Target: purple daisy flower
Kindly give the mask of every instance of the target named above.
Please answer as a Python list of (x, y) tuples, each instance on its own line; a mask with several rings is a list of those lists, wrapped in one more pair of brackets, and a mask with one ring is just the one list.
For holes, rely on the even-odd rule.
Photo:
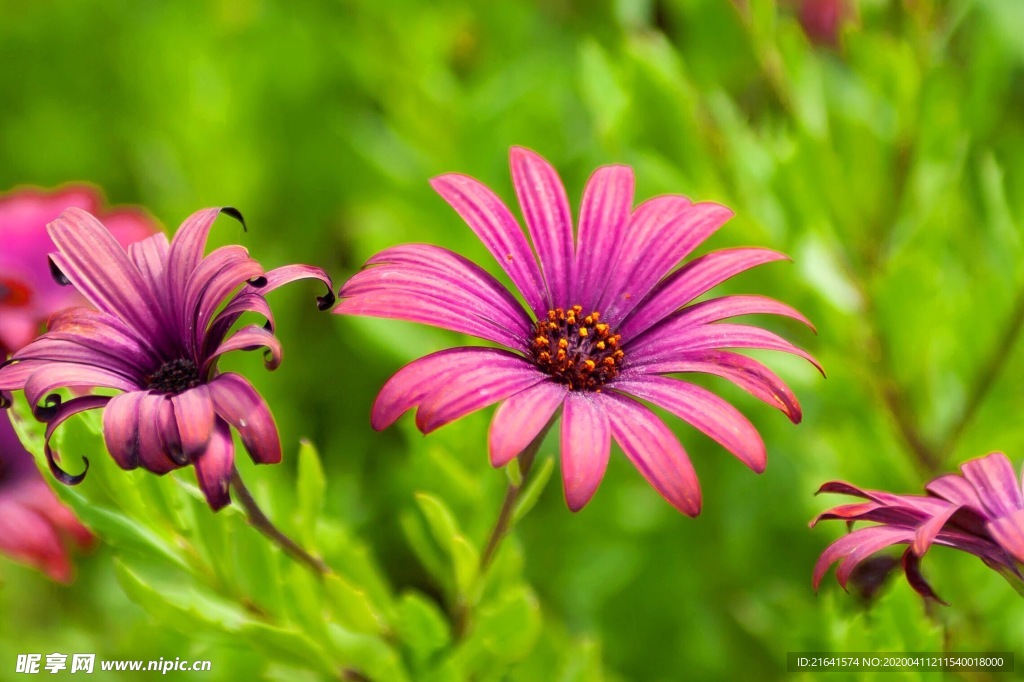
[[(266, 367), (273, 370), (281, 362), (281, 347), (273, 332), (273, 316), (263, 294), (299, 278), (316, 278), (327, 284), (328, 294), (318, 300), (322, 310), (333, 304), (330, 279), (322, 269), (296, 264), (267, 271), (240, 246), (224, 246), (203, 257), (210, 225), (221, 212), (242, 220), (235, 208), (216, 208), (199, 211), (184, 222), (171, 242), (162, 233), (134, 243), (125, 251), (98, 220), (83, 210), (71, 208), (47, 226), (58, 252), (50, 255), (54, 278), (73, 285), (96, 309), (72, 308), (51, 317), (48, 332), (17, 352), (0, 370), (0, 391), (23, 389), (36, 417), (47, 422), (45, 453), (54, 475), (67, 484), (80, 483), (86, 472), (72, 476), (61, 469), (48, 442), (55, 429), (69, 417), (86, 410), (103, 408), (103, 436), (111, 455), (124, 470), (141, 467), (159, 475), (192, 464), (209, 505), (215, 510), (231, 502), (228, 487), (234, 471), (234, 449), (230, 427), (236, 428), (247, 451), (256, 463), (275, 463), (281, 460), (281, 443), (269, 408), (249, 382), (237, 373), (217, 373), (218, 358), (229, 351), (265, 349)], [(233, 326), (246, 311), (264, 316), (266, 325)], [(121, 391), (113, 397), (81, 392), (94, 387)], [(74, 390), (77, 396), (65, 402), (53, 391), (62, 387)]]
[(787, 259), (780, 253), (760, 248), (735, 248), (713, 252), (672, 269), (733, 215), (729, 208), (713, 203), (693, 203), (683, 196), (659, 196), (633, 209), (634, 176), (630, 166), (599, 167), (586, 185), (576, 237), (565, 189), (554, 168), (533, 151), (512, 148), (511, 173), (533, 247), (506, 205), (487, 186), (463, 174), (447, 174), (434, 179), (431, 185), (454, 208), (486, 246), (518, 290), (526, 307), (493, 276), (465, 258), (441, 247), (422, 244), (395, 246), (376, 255), (342, 287), (337, 313), (409, 320), (464, 333), (498, 344), (501, 348), (458, 347), (422, 357), (401, 369), (382, 389), (372, 409), (372, 427), (383, 430), (409, 409), (417, 407), (416, 424), (424, 434), (482, 408), (500, 402), (489, 433), (489, 457), (495, 467), (506, 465), (541, 437), (561, 408), (561, 466), (565, 496), (570, 510), (580, 510), (592, 497), (605, 473), (612, 438), (659, 493), (684, 513), (697, 516), (702, 505), (698, 480), (687, 454), (671, 431), (641, 400), (666, 409), (716, 440), (757, 473), (765, 469), (767, 452), (757, 430), (734, 407), (704, 388), (664, 375), (696, 372), (723, 376), (787, 415), (795, 424), (801, 417), (798, 401), (783, 381), (757, 361), (723, 349), (754, 348), (786, 351), (816, 362), (810, 355), (769, 331), (746, 325), (714, 323), (739, 315), (770, 312), (811, 324), (791, 307), (761, 296), (727, 296), (693, 304), (693, 300), (728, 278), (760, 264)]
[(909, 545), (901, 557), (908, 583), (922, 596), (940, 601), (920, 570), (920, 560), (933, 544), (953, 547), (977, 556), (1020, 589), (1024, 577), (1019, 570), (1019, 562), (1024, 562), (1024, 500), (1021, 485), (1007, 457), (999, 451), (961, 464), (963, 475), (949, 474), (938, 477), (925, 486), (928, 495), (901, 495), (862, 489), (844, 482), (836, 481), (825, 483), (818, 492), (833, 492), (865, 498), (866, 502), (842, 505), (821, 513), (811, 523), (812, 528), (820, 520), (843, 519), (851, 526), (860, 520), (879, 524), (855, 530), (840, 538), (825, 550), (814, 568), (813, 583), (816, 590), (830, 566), (838, 561), (837, 580), (845, 589), (848, 580), (858, 566), (876, 552), (896, 544)]

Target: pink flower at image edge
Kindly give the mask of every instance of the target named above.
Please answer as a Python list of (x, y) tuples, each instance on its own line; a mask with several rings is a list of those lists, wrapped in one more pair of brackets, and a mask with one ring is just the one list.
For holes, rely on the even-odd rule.
[[(55, 248), (46, 231), (46, 225), (68, 207), (77, 207), (99, 213), (109, 221), (118, 240), (125, 245), (159, 231), (158, 226), (141, 210), (134, 208), (107, 208), (101, 192), (96, 188), (82, 184), (70, 184), (54, 190), (22, 188), (0, 196), (0, 243), (4, 244), (0, 261), (0, 360), (33, 340), (51, 315), (62, 309), (85, 302), (72, 290), (58, 285), (51, 276), (47, 255)], [(69, 582), (74, 575), (69, 555), (69, 544), (84, 548), (92, 544), (92, 535), (57, 498), (39, 472), (31, 455), (20, 442), (7, 414), (0, 414), (0, 552), (16, 560), (35, 566), (57, 581)]]
[(57, 498), (37, 469), (31, 454), (24, 449), (15, 432), (8, 414), (4, 413), (0, 415), (0, 552), (15, 560), (29, 564), (43, 571), (54, 580), (67, 583), (73, 578), (73, 568), (69, 557), (68, 544), (84, 549), (92, 545), (92, 535)]
[(905, 575), (912, 588), (924, 597), (941, 601), (920, 572), (921, 559), (933, 544), (948, 546), (975, 555), (1021, 590), (1024, 579), (1019, 567), (1024, 560), (1024, 499), (1022, 484), (1005, 454), (996, 452), (961, 464), (962, 475), (947, 474), (934, 479), (925, 486), (927, 495), (902, 495), (863, 489), (841, 481), (827, 482), (818, 491), (857, 496), (867, 501), (838, 506), (821, 513), (811, 523), (812, 527), (822, 520), (845, 520), (849, 526), (861, 520), (877, 524), (855, 530), (834, 541), (822, 554), (814, 569), (813, 584), (816, 590), (831, 565), (838, 562), (836, 578), (844, 588), (858, 566), (873, 554), (896, 544), (908, 545), (902, 556)]
[[(122, 469), (142, 468), (160, 475), (191, 465), (211, 509), (217, 510), (230, 503), (229, 485), (235, 470), (233, 427), (255, 463), (279, 463), (282, 455), (280, 438), (268, 405), (247, 379), (238, 373), (217, 371), (220, 357), (227, 352), (263, 349), (266, 368), (275, 370), (282, 360), (282, 346), (274, 334), (274, 318), (264, 294), (297, 279), (314, 278), (326, 284), (328, 293), (318, 298), (319, 308), (328, 309), (334, 302), (330, 277), (320, 268), (291, 264), (268, 271), (239, 245), (224, 246), (204, 255), (208, 234), (217, 216), (224, 212), (242, 222), (239, 211), (228, 207), (199, 210), (185, 221), (170, 241), (163, 232), (131, 244), (127, 252), (97, 218), (75, 207), (65, 211), (47, 227), (57, 249), (50, 257), (54, 270), (96, 307), (70, 308), (52, 316), (47, 332), (14, 354), (0, 370), (0, 392), (23, 389), (36, 417), (47, 423), (44, 451), (52, 473), (66, 484), (78, 484), (86, 475), (64, 472), (50, 445), (51, 435), (65, 420), (83, 411), (102, 409), (104, 438), (109, 453)], [(249, 311), (265, 318), (265, 324), (234, 325)], [(54, 391), (61, 388), (88, 391), (65, 402)], [(90, 393), (97, 388), (118, 390), (114, 396)]]

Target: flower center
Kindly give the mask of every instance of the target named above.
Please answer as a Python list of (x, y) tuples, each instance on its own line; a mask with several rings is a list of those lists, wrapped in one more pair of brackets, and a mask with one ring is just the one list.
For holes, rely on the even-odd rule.
[(570, 389), (596, 390), (618, 375), (624, 354), (619, 347), (620, 335), (613, 333), (608, 324), (600, 322), (601, 313), (596, 311), (583, 317), (581, 305), (576, 305), (566, 311), (560, 308), (548, 311), (547, 317), (537, 321), (531, 351), (535, 362), (538, 367), (561, 383), (567, 384)]
[(33, 295), (31, 289), (16, 279), (0, 277), (0, 305), (15, 307), (21, 307), (27, 305)]
[(177, 359), (166, 363), (148, 377), (148, 383), (147, 387), (151, 390), (163, 393), (177, 394), (200, 384), (200, 377), (195, 363), (188, 359)]

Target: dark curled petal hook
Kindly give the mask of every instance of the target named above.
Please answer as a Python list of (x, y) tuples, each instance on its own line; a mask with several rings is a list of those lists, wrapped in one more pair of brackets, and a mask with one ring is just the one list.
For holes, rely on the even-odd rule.
[(247, 280), (247, 283), (255, 288), (259, 288), (263, 287), (267, 285), (268, 281), (266, 277), (261, 275)]
[(13, 396), (10, 392), (4, 391), (0, 391), (0, 409), (6, 409), (10, 408), (13, 404)]
[(33, 409), (33, 413), (37, 420), (44, 422), (48, 422), (53, 419), (62, 402), (61, 396), (57, 394), (49, 394), (44, 401), (44, 405), (38, 405)]
[(85, 457), (82, 458), (85, 468), (80, 474), (72, 475), (65, 471), (56, 463), (53, 452), (48, 443), (44, 449), (47, 460), (50, 470), (54, 477), (66, 485), (72, 486), (77, 485), (83, 481), (89, 469), (89, 460)]
[(228, 206), (220, 208), (220, 212), (233, 218), (239, 222), (242, 226), (243, 230), (247, 232), (247, 226), (241, 212), (236, 208)]
[(332, 290), (329, 288), (326, 295), (317, 297), (317, 306), (319, 311), (325, 311), (330, 309), (334, 305), (336, 298)]
[(71, 282), (51, 258), (48, 258), (49, 267), (51, 276), (56, 283), (60, 286), (68, 286), (72, 284)]

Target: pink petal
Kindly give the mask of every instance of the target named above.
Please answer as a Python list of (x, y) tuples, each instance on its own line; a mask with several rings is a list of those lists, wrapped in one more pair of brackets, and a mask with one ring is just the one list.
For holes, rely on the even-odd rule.
[[(118, 389), (124, 391), (133, 391), (139, 388), (136, 384), (118, 373), (92, 366), (55, 363), (47, 363), (34, 370), (25, 383), (24, 388), (26, 398), (38, 416), (40, 402), (58, 388), (92, 388), (97, 387)], [(0, 378), (4, 372), (0, 369)]]
[(946, 474), (930, 481), (925, 487), (928, 492), (954, 503), (959, 506), (970, 507), (980, 513), (984, 513), (984, 508), (976, 490), (968, 481), (961, 476), (954, 474)]
[[(0, 553), (20, 562), (36, 567), (44, 572), (53, 580), (64, 583), (70, 582), (73, 576), (73, 567), (57, 530), (47, 517), (29, 506), (0, 500)], [(38, 493), (52, 495), (51, 491), (43, 486)]]
[(987, 529), (998, 544), (1008, 553), (1018, 561), (1024, 562), (1024, 510), (1015, 510), (1008, 515), (993, 520), (986, 524)]
[(566, 398), (567, 388), (552, 381), (543, 381), (510, 397), (500, 404), (495, 412), (489, 432), (489, 455), (492, 466), (501, 468), (524, 451), (550, 421), (558, 408)]
[(218, 347), (236, 322), (240, 319), (243, 314), (251, 312), (263, 316), (266, 321), (264, 328), (273, 335), (275, 322), (271, 308), (262, 295), (248, 291), (244, 291), (237, 294), (216, 316), (212, 321), (203, 339), (203, 345), (200, 351), (201, 355), (206, 356)]
[(682, 354), (727, 348), (746, 348), (770, 350), (785, 352), (804, 358), (824, 374), (822, 367), (814, 357), (772, 332), (756, 327), (726, 323), (679, 329), (659, 328), (637, 339), (634, 344), (625, 347), (630, 367), (635, 366), (640, 369), (672, 360)]
[(69, 485), (75, 485), (81, 482), (84, 478), (89, 466), (87, 458), (83, 457), (85, 468), (81, 474), (73, 475), (69, 474), (59, 467), (60, 456), (50, 447), (50, 441), (55, 430), (70, 417), (85, 411), (104, 407), (112, 399), (105, 396), (87, 396), (70, 400), (59, 404), (48, 418), (44, 438), (44, 451), (51, 473), (60, 481)]
[(264, 363), (268, 370), (275, 370), (280, 364), (283, 358), (283, 350), (279, 341), (272, 332), (260, 326), (254, 325), (248, 325), (241, 328), (217, 347), (214, 352), (206, 357), (200, 372), (200, 376), (207, 376), (219, 357), (223, 354), (237, 350), (253, 351), (264, 348)]
[(440, 176), (431, 181), (432, 187), (452, 206), (478, 237), (522, 294), (528, 305), (538, 316), (544, 314), (548, 308), (545, 298), (544, 283), (534, 255), (518, 223), (506, 205), (487, 187), (475, 179), (465, 175), (452, 173)]
[(118, 317), (99, 311), (84, 307), (77, 307), (58, 312), (50, 318), (47, 338), (68, 340), (93, 349), (102, 350), (118, 356), (128, 363), (138, 368), (150, 368), (162, 364), (162, 359), (146, 340), (141, 339), (135, 331), (128, 327)]
[(803, 417), (798, 400), (786, 383), (765, 366), (756, 360), (728, 351), (707, 350), (681, 354), (675, 359), (644, 366), (643, 370), (644, 374), (688, 373), (702, 373), (715, 375), (725, 378), (767, 404), (783, 412), (794, 423), (799, 423)]
[(122, 469), (131, 470), (137, 468), (139, 463), (139, 449), (140, 407), (147, 394), (142, 391), (134, 391), (115, 396), (111, 399), (103, 413), (103, 435), (107, 449), (111, 456)]
[(171, 295), (169, 301), (171, 310), (181, 310), (184, 304), (183, 297), (189, 277), (203, 259), (207, 238), (214, 221), (222, 211), (238, 213), (233, 209), (209, 208), (198, 211), (187, 218), (178, 229), (171, 242), (168, 257), (165, 279)]
[(688, 516), (697, 516), (701, 509), (701, 493), (698, 479), (686, 453), (672, 432), (655, 414), (635, 400), (609, 392), (602, 394), (602, 400), (612, 401), (606, 410), (612, 434), (624, 452), (650, 484), (668, 501)]
[(61, 253), (51, 254), (51, 259), (61, 271), (90, 302), (98, 308), (123, 319), (129, 326), (139, 330), (148, 338), (157, 339), (162, 338), (158, 303), (148, 284), (126, 252), (96, 218), (80, 209), (70, 208), (48, 226), (48, 232)]
[[(477, 324), (504, 330), (505, 335), (500, 342), (511, 346), (524, 347), (532, 332), (532, 321), (512, 295), (495, 279), (472, 262), (446, 249), (429, 245), (413, 244), (388, 249), (370, 259), (364, 269), (352, 277), (342, 288), (340, 296), (347, 300), (368, 296), (375, 301), (383, 294), (403, 293), (411, 302), (418, 301), (445, 309), (465, 320), (464, 327), (471, 329)], [(392, 312), (384, 311), (380, 314), (369, 312), (363, 314), (384, 317), (396, 317)]]
[(663, 319), (707, 291), (736, 275), (762, 264), (789, 259), (783, 254), (763, 248), (734, 248), (714, 251), (691, 261), (661, 281), (643, 301), (638, 301), (623, 323), (617, 326), (619, 333), (628, 340), (638, 336)]
[(501, 362), (498, 357), (505, 356), (516, 357), (504, 350), (466, 347), (459, 347), (436, 352), (418, 359), (401, 368), (382, 388), (373, 405), (371, 417), (371, 427), (379, 431), (391, 425), (405, 412), (418, 405), (434, 387), (476, 366)]
[(618, 261), (625, 230), (630, 218), (634, 189), (634, 174), (630, 166), (615, 165), (598, 168), (587, 182), (580, 211), (578, 246), (575, 257), (575, 284), (571, 299), (573, 304), (581, 304), (586, 314), (595, 310), (606, 284)]
[(216, 417), (208, 386), (202, 384), (172, 396), (171, 400), (181, 442), (182, 451), (188, 461), (193, 461), (206, 450), (211, 438)]
[(178, 322), (179, 327), (192, 342), (189, 350), (194, 352), (201, 344), (208, 325), (228, 296), (241, 287), (249, 280), (263, 275), (263, 268), (258, 262), (249, 257), (246, 248), (232, 245), (219, 248), (203, 259), (188, 279)]
[(856, 530), (838, 539), (826, 549), (816, 563), (813, 574), (812, 583), (816, 591), (821, 581), (830, 566), (837, 561), (842, 561), (837, 572), (837, 579), (845, 590), (847, 577), (858, 564), (872, 554), (888, 546), (904, 542), (910, 542), (914, 533), (913, 529), (885, 526), (874, 526)]
[(620, 263), (628, 266), (612, 273), (602, 304), (607, 309), (605, 318), (613, 322), (620, 321), (642, 302), (660, 280), (675, 266), (733, 216), (733, 211), (723, 206), (709, 202), (693, 204), (684, 196), (663, 196), (648, 200), (634, 211)]
[[(388, 289), (342, 299), (334, 309), (334, 313), (401, 320), (419, 323), (473, 336), (511, 348), (523, 348), (526, 342), (523, 336), (492, 320), (472, 315), (467, 315), (459, 308), (443, 297), (419, 288), (392, 287)], [(340, 296), (347, 295), (344, 288)]]
[[(683, 326), (693, 326), (710, 323), (738, 316), (753, 314), (773, 314), (794, 319), (815, 330), (814, 325), (798, 311), (787, 305), (769, 297), (754, 295), (736, 295), (716, 298), (691, 305), (676, 313), (674, 318)], [(661, 324), (669, 323), (667, 320)]]
[(148, 471), (161, 475), (190, 463), (183, 448), (173, 404), (172, 397), (166, 394), (147, 394), (139, 406), (139, 439), (138, 450), (139, 464)]
[(961, 467), (964, 476), (975, 489), (982, 503), (991, 516), (996, 517), (1008, 516), (1024, 507), (1021, 490), (1015, 472), (1006, 455), (1000, 452), (996, 452), (989, 455), (966, 462)]
[(329, 309), (334, 303), (335, 299), (332, 280), (323, 268), (299, 264), (293, 264), (279, 267), (264, 273), (262, 282), (258, 287), (250, 285), (246, 292), (256, 292), (264, 295), (286, 284), (302, 279), (316, 279), (326, 285), (327, 291), (325, 295), (317, 297), (317, 308), (322, 311)]
[(605, 408), (598, 396), (585, 392), (574, 391), (567, 394), (562, 420), (561, 437), (561, 465), (564, 495), (569, 509), (574, 512), (581, 510), (592, 498), (604, 476), (609, 458), (611, 441), (611, 430)]
[(169, 242), (167, 236), (162, 233), (158, 233), (131, 244), (128, 248), (129, 257), (138, 269), (142, 277), (148, 284), (155, 297), (162, 307), (162, 314), (166, 317), (169, 313), (168, 286), (166, 278), (166, 270), (169, 254)]
[(938, 512), (916, 528), (914, 541), (911, 545), (912, 551), (919, 556), (923, 556), (928, 550), (935, 540), (939, 533), (953, 515), (962, 508), (958, 505), (954, 504), (948, 504), (944, 510)]
[(234, 466), (234, 453), (230, 428), (224, 421), (217, 419), (206, 448), (195, 457), (194, 464), (198, 482), (212, 510), (217, 511), (231, 502), (229, 488)]
[(467, 368), (456, 375), (450, 375), (443, 381), (438, 381), (422, 399), (416, 414), (416, 425), (425, 434), (471, 413), (505, 399), (536, 384), (550, 380), (531, 363), (515, 354), (495, 355), (492, 361)]
[(264, 464), (279, 463), (282, 458), (282, 449), (279, 435), (272, 415), (265, 401), (246, 379), (240, 375), (231, 372), (218, 375), (208, 384), (215, 410), (220, 417), (237, 429), (244, 445), (254, 462)]
[(510, 152), (510, 165), (513, 182), (532, 241), (539, 256), (548, 293), (548, 309), (571, 306), (574, 302), (569, 301), (573, 279), (574, 246), (572, 217), (565, 189), (555, 169), (537, 153), (521, 147), (513, 147)]
[(737, 410), (723, 399), (703, 388), (679, 380), (655, 376), (649, 376), (639, 380), (616, 380), (610, 387), (658, 405), (690, 424), (721, 444), (755, 472), (760, 473), (765, 470), (767, 454), (764, 444), (755, 427)]

